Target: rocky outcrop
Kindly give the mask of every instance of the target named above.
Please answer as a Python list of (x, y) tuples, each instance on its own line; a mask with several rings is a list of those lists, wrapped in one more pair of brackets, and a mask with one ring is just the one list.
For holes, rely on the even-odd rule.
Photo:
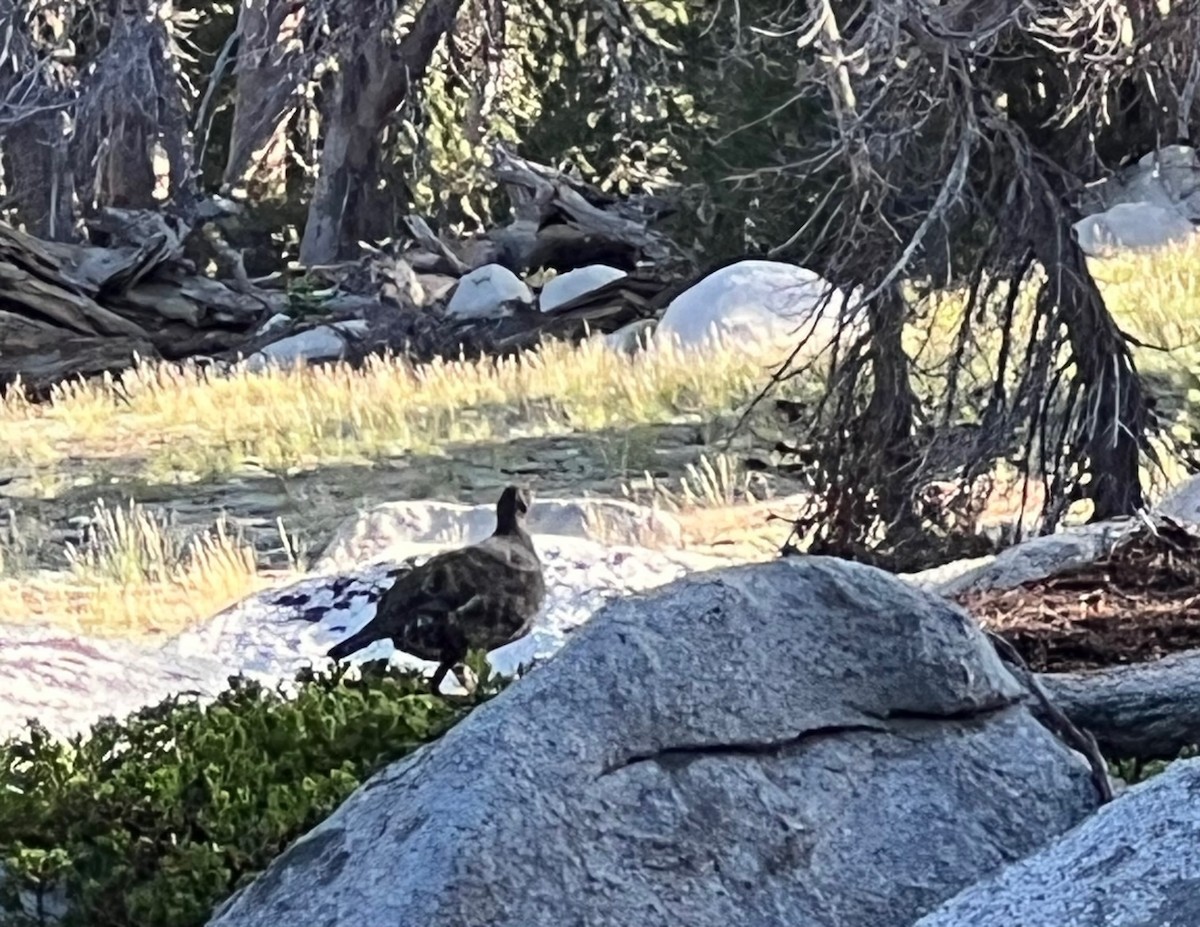
[(671, 300), (654, 332), (655, 342), (670, 342), (689, 351), (721, 347), (762, 354), (775, 363), (786, 357), (803, 340), (805, 357), (821, 353), (838, 332), (842, 318), (850, 329), (853, 300), (849, 301), (843, 316), (843, 293), (810, 269), (791, 264), (764, 260), (742, 260), (710, 274)]
[(432, 744), (377, 775), (214, 915), (213, 927), (247, 927), (303, 920), (321, 924), (590, 925), (840, 925), (891, 927), (908, 924), (963, 888), (1026, 855), (1081, 821), (1098, 803), (1086, 765), (1031, 718), (1017, 685), (966, 613), (875, 569), (813, 556), (695, 574), (656, 591), (614, 600), (575, 634), (557, 655)]
[(1175, 762), (1165, 772), (1129, 790), (1082, 825), (1002, 873), (968, 889), (936, 911), (918, 921), (916, 927), (1039, 927), (1046, 925), (1078, 927), (1198, 927), (1200, 919), (1200, 759)]

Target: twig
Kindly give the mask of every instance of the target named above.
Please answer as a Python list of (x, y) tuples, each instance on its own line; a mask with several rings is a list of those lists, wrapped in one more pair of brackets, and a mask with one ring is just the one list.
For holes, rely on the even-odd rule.
[(992, 632), (986, 633), (1002, 660), (1009, 664), (1020, 681), (1034, 696), (1049, 722), (1048, 727), (1063, 742), (1083, 755), (1087, 759), (1102, 805), (1113, 799), (1113, 790), (1106, 763), (1092, 734), (1079, 728), (1053, 703), (1040, 682), (1017, 651), (1007, 640)]

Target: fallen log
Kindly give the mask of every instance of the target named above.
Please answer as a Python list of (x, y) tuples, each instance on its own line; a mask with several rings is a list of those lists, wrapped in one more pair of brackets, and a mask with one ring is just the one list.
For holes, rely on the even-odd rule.
[(32, 396), (41, 396), (58, 381), (124, 371), (139, 359), (179, 359), (198, 352), (209, 353), (231, 349), (251, 337), (262, 321), (287, 300), (284, 294), (234, 288), (196, 273), (182, 251), (188, 229), (155, 214), (110, 210), (97, 219), (112, 246), (82, 245), (42, 241), (0, 221), (0, 389), (13, 384), (18, 378)]
[(1053, 701), (1073, 723), (1093, 734), (1105, 756), (1111, 759), (1157, 760), (1175, 758), (1184, 747), (1200, 744), (1200, 650), (1189, 650), (1168, 655), (1154, 661), (1079, 672), (1038, 674), (1039, 679)]
[(650, 228), (650, 222), (663, 211), (659, 207), (647, 208), (635, 200), (615, 197), (551, 167), (519, 157), (502, 145), (494, 149), (493, 175), (509, 195), (516, 218), (509, 226), (491, 231), (486, 237), (499, 246), (499, 262), (517, 272), (545, 267), (562, 272), (592, 263), (605, 263), (631, 272), (643, 261), (653, 262), (661, 272), (669, 260), (681, 258), (680, 250), (666, 238)]

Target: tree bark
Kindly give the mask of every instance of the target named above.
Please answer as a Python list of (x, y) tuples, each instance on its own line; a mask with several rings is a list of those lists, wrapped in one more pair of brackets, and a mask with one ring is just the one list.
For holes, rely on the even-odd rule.
[(381, 11), (351, 28), (349, 48), (333, 78), (334, 85), (324, 119), (324, 142), (319, 171), (298, 258), (305, 265), (329, 263), (354, 256), (358, 240), (375, 238), (389, 231), (389, 217), (369, 201), (379, 177), (381, 136), (387, 120), (407, 97), (409, 90), (423, 79), (439, 41), (452, 29), (463, 0), (426, 0), (404, 38), (398, 44), (389, 38), (391, 13)]
[(1088, 269), (1083, 252), (1073, 238), (1065, 209), (1052, 185), (1043, 178), (1033, 204), (1037, 212), (1033, 248), (1049, 277), (1039, 296), (1056, 304), (1067, 329), (1086, 415), (1070, 441), (1077, 459), (1085, 465), (1091, 478), (1084, 491), (1094, 506), (1092, 522), (1133, 514), (1145, 504), (1139, 468), (1149, 417), (1146, 398), (1128, 345), (1111, 315)]
[(62, 22), (51, 21), (52, 13), (33, 14), (20, 2), (0, 0), (0, 34), (8, 37), (4, 48), (0, 48), (0, 152), (17, 219), (30, 233), (47, 240), (66, 241), (74, 240), (74, 179), (71, 171), (64, 109), (72, 96), (64, 73), (40, 52), (28, 28), (31, 22), (42, 27), (40, 31), (51, 34), (62, 29)]
[(158, 149), (167, 157), (166, 199), (173, 200), (194, 192), (187, 104), (180, 83), (178, 60), (168, 21), (163, 15), (164, 0), (116, 0), (112, 5), (112, 31), (108, 44), (99, 55), (81, 90), (77, 116), (75, 160), (79, 187), (85, 208), (93, 211), (106, 206), (137, 209), (152, 208), (160, 201), (156, 194), (159, 176), (155, 158)]
[(1039, 679), (1056, 705), (1079, 727), (1088, 730), (1095, 736), (1102, 751), (1111, 759), (1134, 759), (1149, 760), (1174, 758), (1182, 748), (1200, 744), (1200, 650), (1172, 654), (1153, 662), (1119, 666), (1091, 672), (1038, 674)]
[(242, 188), (251, 200), (283, 194), (286, 185), (287, 141), (285, 125), (297, 106), (299, 90), (309, 75), (307, 37), (303, 34), (306, 23), (306, 3), (302, 0), (243, 0), (239, 11), (235, 104), (229, 151), (222, 182), (224, 193)]

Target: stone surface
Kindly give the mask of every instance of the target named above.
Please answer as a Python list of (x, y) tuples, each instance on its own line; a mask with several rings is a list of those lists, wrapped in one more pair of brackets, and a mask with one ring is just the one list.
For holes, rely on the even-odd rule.
[(1122, 251), (1153, 249), (1189, 241), (1195, 235), (1195, 225), (1173, 208), (1144, 202), (1120, 203), (1101, 213), (1085, 217), (1073, 225), (1081, 248), (1086, 254), (1096, 256), (1110, 256)]
[[(384, 548), (380, 559), (352, 570), (310, 577), (227, 609), (204, 626), (181, 634), (163, 649), (186, 663), (193, 658), (234, 665), (251, 677), (268, 683), (288, 678), (315, 661), (324, 662), (329, 647), (363, 627), (374, 616), (377, 597), (392, 581), (391, 570), (406, 567), (446, 548), (447, 544), (397, 543)], [(547, 599), (528, 636), (489, 653), (489, 661), (499, 673), (513, 674), (521, 664), (549, 657), (559, 649), (570, 634), (611, 599), (661, 585), (694, 571), (725, 565), (726, 561), (698, 554), (606, 545), (584, 539), (549, 535), (533, 535), (546, 574)], [(351, 663), (387, 658), (394, 666), (432, 671), (435, 665), (395, 650), (389, 642), (378, 641), (347, 659)], [(449, 679), (442, 691), (455, 691), (454, 682)]]
[(304, 921), (315, 924), (486, 924), (490, 927), (782, 925), (889, 927), (908, 924), (955, 893), (1082, 821), (1097, 802), (1086, 768), (1016, 703), (1021, 692), (966, 614), (875, 569), (814, 556), (694, 575), (651, 593), (614, 600), (558, 653), (434, 743), (376, 775), (215, 914), (213, 927), (247, 927)]
[(994, 877), (969, 888), (936, 911), (918, 921), (916, 927), (1164, 927), (1200, 927), (1200, 759), (1175, 761), (1164, 773), (1129, 789), (1077, 828)]
[(657, 325), (657, 321), (653, 319), (641, 319), (623, 326), (615, 331), (601, 336), (606, 345), (611, 349), (631, 355), (643, 349), (652, 337)]
[(237, 669), (196, 654), (184, 661), (166, 657), (158, 650), (117, 641), (91, 639), (53, 628), (0, 625), (0, 740), (21, 732), (28, 718), (36, 718), (51, 732), (62, 737), (82, 732), (106, 714), (125, 715), (177, 693), (193, 690), (215, 695)]
[(558, 275), (549, 280), (542, 289), (538, 299), (539, 307), (543, 313), (553, 312), (560, 306), (611, 281), (627, 276), (625, 272), (617, 268), (601, 264), (596, 264), (579, 267)]
[(344, 356), (347, 345), (347, 337), (361, 336), (366, 332), (367, 324), (358, 319), (325, 326), (320, 326), (297, 333), (267, 345), (245, 359), (244, 366), (251, 371), (259, 371), (271, 366), (288, 366), (301, 361), (338, 359)]
[(1193, 221), (1200, 221), (1200, 161), (1194, 148), (1186, 145), (1167, 145), (1157, 151), (1150, 151), (1103, 182), (1091, 185), (1081, 203), (1081, 210), (1088, 215), (1102, 212), (1118, 204), (1147, 203), (1172, 210), (1178, 215)]
[(790, 264), (763, 260), (745, 260), (717, 270), (673, 299), (655, 329), (654, 342), (673, 341), (687, 349), (711, 348), (719, 344), (767, 354), (776, 361), (783, 359), (811, 331), (807, 353), (823, 351), (837, 330), (843, 295), (812, 270)]
[(1156, 513), (1181, 521), (1200, 524), (1200, 476), (1193, 476), (1183, 480), (1170, 489), (1154, 509)]
[(507, 268), (495, 263), (479, 267), (461, 277), (446, 307), (446, 316), (459, 320), (500, 318), (511, 315), (515, 304), (533, 304), (534, 298), (530, 288)]
[[(153, 646), (98, 640), (55, 629), (0, 625), (0, 739), (19, 732), (28, 717), (36, 717), (53, 733), (62, 737), (82, 732), (106, 714), (121, 716), (180, 692), (191, 691), (211, 699), (226, 687), (228, 677), (240, 673), (270, 686), (289, 680), (303, 667), (325, 664), (328, 647), (365, 624), (374, 614), (375, 600), (399, 560), (428, 557), (446, 544), (395, 543), (380, 550), (380, 562), (359, 564), (343, 571), (313, 575), (250, 597), (220, 613), (202, 625)], [(598, 541), (554, 535), (534, 535), (547, 574), (548, 598), (530, 636), (491, 653), (491, 662), (502, 673), (513, 673), (521, 663), (548, 657), (573, 631), (611, 598), (661, 585), (692, 571), (728, 562), (700, 555), (603, 544)], [(379, 642), (355, 655), (353, 661), (386, 658), (403, 667), (433, 667)]]
[[(427, 500), (394, 502), (376, 506), (348, 519), (335, 533), (314, 567), (321, 572), (349, 567), (383, 557), (389, 548), (404, 543), (453, 545), (475, 543), (490, 534), (495, 525), (495, 504), (467, 505)], [(596, 539), (611, 544), (660, 548), (680, 548), (681, 528), (670, 514), (618, 499), (556, 499), (535, 497), (527, 521), (531, 533)]]
[(1137, 524), (1130, 519), (1115, 519), (1108, 521), (1066, 528), (1054, 534), (1029, 539), (1006, 549), (994, 557), (983, 559), (980, 565), (958, 574), (946, 581), (936, 585), (936, 590), (943, 595), (954, 595), (970, 590), (1004, 590), (1053, 575), (1065, 569), (1094, 561)]

